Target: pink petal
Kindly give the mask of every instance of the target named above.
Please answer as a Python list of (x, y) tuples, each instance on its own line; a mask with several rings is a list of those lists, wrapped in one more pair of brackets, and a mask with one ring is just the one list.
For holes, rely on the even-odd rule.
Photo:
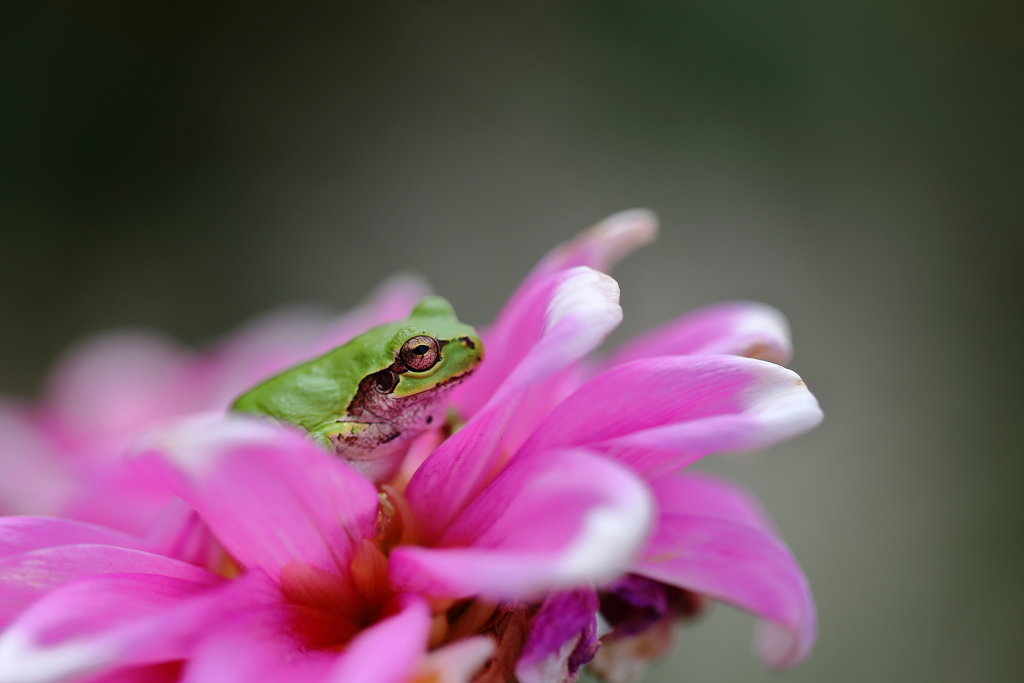
[[(694, 491), (706, 496), (714, 493), (710, 486), (694, 486), (694, 479), (670, 477), (657, 483), (656, 491), (661, 509), (655, 532), (642, 557), (634, 564), (632, 571), (657, 580), (708, 595), (752, 612), (770, 623), (762, 627), (759, 646), (762, 655), (770, 666), (780, 668), (795, 665), (805, 658), (813, 645), (816, 633), (816, 613), (806, 578), (787, 547), (766, 525), (760, 513), (750, 514), (757, 504), (747, 500), (746, 510), (736, 504), (744, 495), (737, 489), (725, 493), (728, 499), (709, 505), (709, 515), (701, 515), (696, 507), (677, 502)], [(718, 484), (720, 493), (725, 490), (724, 484)]]
[[(636, 249), (654, 240), (658, 230), (657, 217), (646, 209), (635, 209), (614, 214), (549, 252), (537, 265), (514, 292), (490, 329), (483, 331), (487, 362), (477, 371), (473, 381), (457, 389), (454, 399), (466, 417), (470, 416), (482, 407), (527, 351), (538, 324), (538, 316), (547, 305), (549, 288), (557, 281), (559, 272), (585, 267), (606, 273), (618, 261)], [(621, 319), (620, 312), (612, 327), (616, 326)], [(615, 302), (619, 299), (616, 285)]]
[(140, 538), (102, 527), (71, 520), (56, 518), (21, 516), (0, 517), (0, 559), (28, 551), (52, 547), (81, 544), (92, 544), (113, 546), (141, 550), (152, 550), (151, 546)]
[(0, 514), (55, 514), (73, 489), (75, 484), (71, 470), (49, 439), (32, 425), (28, 411), (21, 406), (5, 401), (0, 403)]
[(431, 617), (426, 605), (421, 599), (410, 599), (405, 607), (399, 614), (383, 620), (365, 630), (351, 642), (326, 679), (324, 683), (403, 683), (409, 680), (426, 652), (431, 625)]
[(504, 436), (503, 447), (506, 453), (514, 453), (525, 443), (540, 424), (545, 420), (555, 407), (578, 389), (595, 374), (590, 359), (584, 358), (534, 385), (525, 393), (513, 420), (508, 425)]
[(58, 586), (91, 575), (105, 573), (134, 573), (153, 574), (208, 585), (220, 583), (223, 579), (200, 568), (169, 558), (137, 550), (101, 545), (68, 545), (39, 549), (8, 556), (0, 560), (0, 627), (10, 622), (13, 618), (43, 595)]
[(175, 391), (175, 386), (191, 359), (183, 350), (161, 337), (145, 332), (118, 332), (92, 338), (76, 346), (58, 362), (48, 382), (49, 410), (63, 428), (65, 437), (77, 442), (109, 441), (116, 443), (153, 420), (180, 412), (182, 396)]
[(494, 652), (495, 641), (489, 637), (481, 636), (464, 639), (430, 652), (420, 663), (415, 680), (433, 683), (470, 683), (473, 676)]
[(621, 320), (622, 312), (618, 304), (619, 290), (616, 282), (600, 272), (582, 266), (550, 273), (537, 279), (517, 292), (484, 337), (485, 359), (471, 379), (457, 389), (454, 399), (464, 415), (472, 415), (486, 404), (523, 390), (592, 351)]
[(305, 649), (289, 633), (290, 625), (296, 614), (296, 607), (285, 604), (273, 604), (249, 609), (223, 624), (201, 644), (187, 665), (181, 683), (321, 683), (338, 657), (337, 653), (323, 650)]
[(221, 569), (229, 558), (221, 545), (213, 535), (209, 528), (196, 511), (180, 499), (176, 499), (172, 504), (168, 505), (147, 529), (144, 538), (157, 553), (208, 569), (215, 572)]
[(139, 464), (197, 510), (230, 555), (244, 567), (261, 567), (275, 579), (283, 566), (297, 560), (336, 573), (353, 559), (353, 544), (374, 534), (378, 502), (375, 487), (349, 467), (325, 452), (295, 430), (280, 427), (261, 420), (238, 415), (223, 416), (215, 415), (183, 420), (151, 438), (149, 446), (142, 446)]
[(188, 656), (199, 638), (220, 619), (256, 598), (245, 579), (210, 590), (209, 584), (149, 574), (106, 574), (86, 578), (59, 587), (31, 606), (0, 636), (0, 680), (47, 681), (103, 671), (111, 668), (177, 660)]
[(456, 597), (479, 595), (496, 599), (536, 597), (542, 591), (608, 580), (623, 570), (644, 541), (652, 516), (652, 501), (645, 483), (616, 463), (581, 451), (560, 451), (512, 464), (468, 506), (439, 540), (436, 548), (401, 546), (392, 551), (388, 565), (392, 584), (401, 590)]
[(650, 483), (658, 502), (659, 515), (709, 517), (742, 523), (770, 534), (777, 535), (776, 527), (756, 499), (747, 491), (736, 484), (705, 473), (686, 472), (664, 477)]
[(654, 213), (645, 209), (632, 209), (612, 214), (597, 224), (579, 234), (573, 239), (556, 247), (541, 260), (524, 282), (524, 287), (533, 280), (555, 271), (583, 265), (608, 273), (613, 265), (636, 249), (650, 243), (657, 237), (658, 219)]
[(88, 683), (178, 683), (181, 676), (182, 662), (166, 662), (158, 664), (123, 668), (98, 677), (88, 679)]
[(820, 423), (823, 416), (814, 397), (795, 373), (771, 363), (732, 356), (676, 356), (646, 359), (619, 366), (597, 376), (560, 404), (536, 430), (516, 457), (534, 455), (550, 448), (580, 446), (600, 450), (651, 478), (667, 474), (712, 452), (748, 450), (767, 447), (805, 432)]
[(708, 306), (669, 322), (629, 342), (612, 355), (606, 366), (611, 367), (647, 357), (671, 355), (712, 355), (719, 354), (744, 356), (781, 364), (788, 362), (792, 354), (788, 322), (776, 308), (753, 302), (729, 302)]
[(496, 327), (484, 362), (465, 386), (475, 393), (462, 395), (469, 406), (487, 404), (462, 429), (446, 441), (425, 461), (412, 478), (406, 493), (427, 540), (436, 538), (450, 522), (489, 482), (500, 468), (502, 438), (525, 391), (538, 382), (559, 372), (594, 349), (621, 320), (617, 283), (599, 272), (581, 267), (555, 273), (539, 281), (514, 310), (506, 313)]

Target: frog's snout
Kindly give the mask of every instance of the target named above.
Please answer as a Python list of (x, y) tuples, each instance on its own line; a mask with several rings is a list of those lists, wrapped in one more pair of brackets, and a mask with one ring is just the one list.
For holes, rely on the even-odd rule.
[(463, 346), (472, 350), (476, 350), (476, 345), (474, 341), (468, 336), (458, 338), (458, 340)]

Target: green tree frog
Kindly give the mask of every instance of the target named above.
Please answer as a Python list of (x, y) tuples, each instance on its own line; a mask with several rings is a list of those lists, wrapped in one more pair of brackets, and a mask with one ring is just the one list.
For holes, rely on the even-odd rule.
[(441, 426), (446, 418), (446, 394), (467, 377), (482, 360), (483, 348), (475, 329), (458, 321), (448, 300), (434, 296), (423, 299), (406, 320), (377, 326), (329, 352), (269, 378), (237, 399), (231, 409), (264, 416), (305, 429), (319, 445), (334, 452), (374, 482), (387, 481), (396, 471), (414, 439), (428, 429)]

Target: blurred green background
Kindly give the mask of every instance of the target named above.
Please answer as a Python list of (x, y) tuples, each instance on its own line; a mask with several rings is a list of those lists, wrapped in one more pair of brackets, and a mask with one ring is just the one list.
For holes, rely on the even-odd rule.
[(759, 299), (781, 308), (794, 324), (795, 365), (824, 405), (827, 421), (816, 432), (760, 455), (716, 458), (707, 465), (749, 485), (770, 509), (808, 574), (821, 611), (820, 641), (810, 661), (790, 674), (767, 674), (749, 650), (751, 619), (721, 606), (685, 631), (675, 655), (652, 672), (651, 681), (1024, 681), (1024, 451), (1021, 337), (1024, 330), (1024, 3), (954, 0), (595, 2), (246, 3), (4, 3), (0, 25), (0, 226), (0, 393), (35, 395), (54, 356), (83, 335), (123, 325), (155, 328), (199, 346), (260, 311), (294, 301), (315, 301), (341, 310), (358, 302), (383, 277), (399, 269), (420, 272), (471, 322), (486, 322), (533, 262), (551, 246), (615, 210), (647, 205), (663, 218), (661, 240), (617, 268), (626, 318), (613, 343), (698, 305), (733, 298)]

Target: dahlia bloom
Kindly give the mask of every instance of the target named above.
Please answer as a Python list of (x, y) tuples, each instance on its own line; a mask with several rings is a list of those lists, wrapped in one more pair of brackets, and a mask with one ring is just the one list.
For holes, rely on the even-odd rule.
[[(587, 661), (608, 680), (627, 681), (642, 673), (652, 642), (667, 643), (674, 617), (692, 611), (699, 594), (734, 604), (763, 618), (759, 649), (770, 666), (791, 666), (806, 657), (815, 636), (814, 608), (804, 575), (754, 500), (728, 483), (676, 471), (710, 453), (761, 448), (795, 436), (820, 422), (820, 409), (798, 376), (778, 365), (790, 356), (785, 322), (774, 309), (754, 304), (723, 304), (675, 321), (601, 360), (588, 358), (621, 319), (617, 283), (602, 271), (655, 234), (654, 218), (644, 211), (615, 215), (542, 259), (484, 335), (486, 361), (451, 397), (465, 425), (446, 438), (440, 431), (422, 436), (396, 479), (379, 488), (293, 430), (242, 416), (224, 417), (223, 406), (238, 391), (267, 374), (332, 346), (377, 322), (405, 316), (418, 292), (405, 283), (386, 288), (377, 303), (336, 326), (310, 325), (281, 344), (258, 334), (223, 344), (208, 358), (155, 357), (131, 367), (131, 354), (112, 354), (80, 371), (100, 428), (61, 414), (61, 381), (43, 408), (4, 412), (17, 435), (14, 464), (42, 462), (54, 481), (45, 503), (80, 520), (105, 513), (117, 530), (68, 519), (11, 516), (0, 523), (0, 681), (507, 681), (555, 683), (572, 680)], [(221, 411), (186, 418), (177, 416), (210, 407)], [(75, 472), (89, 473), (87, 485), (76, 483)]]

